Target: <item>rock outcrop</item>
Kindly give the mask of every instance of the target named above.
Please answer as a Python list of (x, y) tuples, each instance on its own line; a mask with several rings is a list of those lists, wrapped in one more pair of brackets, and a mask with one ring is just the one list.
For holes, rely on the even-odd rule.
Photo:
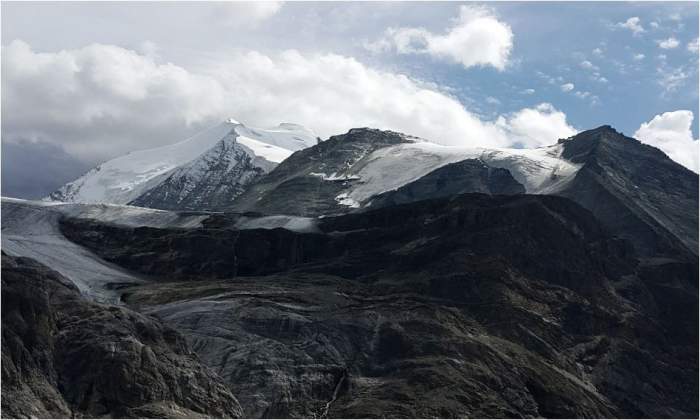
[(156, 316), (183, 333), (205, 364), (216, 370), (239, 399), (247, 417), (695, 417), (698, 413), (698, 316), (697, 266), (672, 260), (638, 261), (629, 242), (612, 237), (589, 212), (566, 198), (543, 196), (496, 196), (468, 194), (447, 199), (434, 199), (318, 220), (319, 233), (301, 233), (280, 229), (237, 230), (226, 227), (226, 215), (213, 216), (201, 229), (128, 228), (68, 220), (62, 225), (63, 234), (109, 260), (152, 277), (155, 283), (124, 288), (123, 300), (136, 310)]
[(28, 258), (15, 258), (2, 254), (2, 417), (64, 418), (73, 417), (169, 417), (177, 418), (212, 417), (237, 418), (243, 414), (235, 397), (216, 374), (202, 364), (179, 333), (151, 317), (137, 313), (123, 306), (96, 304), (83, 297), (75, 286), (56, 272)]

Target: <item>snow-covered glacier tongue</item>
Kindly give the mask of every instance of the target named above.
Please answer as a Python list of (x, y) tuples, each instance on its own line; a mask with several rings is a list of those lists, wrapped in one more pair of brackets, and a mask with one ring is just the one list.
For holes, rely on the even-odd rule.
[(251, 182), (261, 175), (268, 172), (294, 152), (316, 144), (318, 139), (312, 131), (296, 124), (284, 123), (270, 129), (250, 128), (233, 119), (229, 119), (181, 142), (156, 148), (132, 152), (100, 164), (81, 177), (65, 185), (48, 196), (45, 200), (62, 202), (127, 204), (166, 209), (187, 209), (206, 210), (231, 201)]

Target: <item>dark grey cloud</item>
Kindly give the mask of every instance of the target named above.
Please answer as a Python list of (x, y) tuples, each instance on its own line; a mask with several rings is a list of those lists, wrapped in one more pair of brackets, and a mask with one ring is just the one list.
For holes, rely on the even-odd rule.
[(62, 185), (78, 177), (87, 171), (93, 165), (78, 160), (66, 153), (60, 146), (50, 143), (21, 141), (17, 143), (3, 141), (1, 153), (2, 157), (1, 162), (1, 190), (2, 196), (30, 199), (37, 199), (42, 198)]

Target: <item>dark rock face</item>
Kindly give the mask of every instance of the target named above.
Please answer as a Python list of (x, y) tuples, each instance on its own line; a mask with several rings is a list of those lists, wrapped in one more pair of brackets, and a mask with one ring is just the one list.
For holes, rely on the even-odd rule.
[(410, 141), (407, 137), (399, 133), (366, 128), (356, 128), (343, 135), (334, 136), (310, 148), (296, 152), (280, 164), (271, 172), (257, 181), (240, 196), (235, 201), (230, 208), (235, 211), (254, 211), (271, 214), (283, 214), (313, 216), (325, 214), (342, 213), (347, 212), (347, 207), (338, 204), (334, 198), (355, 180), (341, 178), (334, 182), (325, 181), (320, 177), (311, 174), (341, 174), (352, 165), (359, 164), (373, 152), (381, 148)]
[[(63, 277), (28, 260), (3, 257), (3, 411), (9, 415), (162, 417), (197, 416), (296, 417), (629, 417), (698, 418), (698, 176), (671, 161), (662, 152), (625, 137), (606, 126), (563, 140), (563, 157), (582, 166), (558, 196), (528, 196), (507, 170), (493, 168), (475, 159), (446, 165), (400, 188), (368, 199), (369, 210), (357, 211), (337, 203), (337, 196), (359, 181), (348, 168), (363, 165), (374, 150), (412, 140), (402, 134), (360, 128), (296, 153), (234, 200), (235, 209), (260, 212), (210, 214), (201, 228), (134, 228), (82, 219), (61, 219), (60, 233), (111, 263), (144, 275), (150, 283), (118, 285), (124, 308), (87, 302)], [(218, 191), (223, 200), (206, 204), (224, 207), (237, 185), (226, 185), (228, 166), (204, 165), (217, 176), (191, 190), (186, 170), (152, 201), (167, 200), (177, 191), (190, 191), (195, 208)], [(236, 229), (265, 213), (320, 215), (298, 232), (284, 229)]]
[[(564, 198), (543, 196), (495, 196), (468, 194), (448, 199), (435, 199), (318, 220), (321, 234), (301, 234), (280, 229), (241, 231), (230, 230), (213, 216), (208, 228), (192, 230), (131, 229), (76, 221), (64, 222), (63, 233), (109, 260), (162, 281), (125, 289), (124, 302), (182, 331), (205, 364), (216, 370), (240, 399), (246, 416), (282, 417), (311, 416), (354, 417), (698, 417), (698, 305), (697, 270), (673, 259), (637, 260), (628, 242), (611, 237), (590, 212)], [(191, 264), (192, 272), (181, 270)]]
[(661, 151), (617, 132), (607, 125), (599, 128), (583, 132), (569, 140), (564, 140), (563, 157), (583, 165), (574, 179), (560, 195), (570, 198), (590, 210), (611, 232), (632, 242), (640, 256), (663, 256), (695, 261), (698, 254), (698, 175), (671, 160)]
[(136, 199), (128, 204), (139, 206), (170, 210), (213, 210), (230, 206), (233, 200), (241, 194), (249, 184), (273, 168), (275, 165), (260, 158), (254, 158), (239, 144), (235, 142), (235, 137), (226, 137), (213, 148), (193, 163), (177, 169), (167, 175), (165, 179)]
[[(343, 135), (334, 136), (315, 146), (295, 153), (268, 174), (256, 181), (234, 201), (228, 210), (307, 216), (314, 216), (349, 213), (357, 210), (339, 203), (336, 197), (362, 181), (354, 174), (370, 161), (370, 155), (375, 151), (402, 143), (411, 143), (413, 139), (400, 133), (358, 127)], [(466, 159), (437, 169), (416, 181), (402, 187), (370, 198), (366, 204), (373, 208), (470, 192), (494, 194), (520, 194), (526, 191), (505, 169), (492, 168), (475, 159)], [(332, 180), (323, 178), (332, 174)]]
[(67, 279), (30, 259), (2, 256), (2, 409), (3, 417), (227, 417), (241, 417), (240, 405), (218, 376), (202, 365), (179, 333), (153, 319), (123, 307), (97, 304), (87, 301)]
[(416, 181), (403, 186), (396, 190), (381, 194), (372, 198), (370, 204), (370, 208), (384, 207), (396, 204), (401, 204), (433, 198), (447, 197), (467, 193), (503, 194), (508, 195), (525, 194), (525, 188), (513, 178), (508, 170), (499, 168), (492, 168), (477, 159), (468, 159), (463, 161), (443, 166), (422, 177)]

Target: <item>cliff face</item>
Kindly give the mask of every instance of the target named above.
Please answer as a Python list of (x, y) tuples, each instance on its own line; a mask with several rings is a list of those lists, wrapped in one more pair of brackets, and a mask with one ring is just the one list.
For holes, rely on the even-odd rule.
[(617, 132), (607, 125), (596, 129), (583, 132), (569, 140), (562, 141), (564, 146), (562, 157), (582, 165), (575, 177), (559, 195), (570, 198), (593, 212), (611, 232), (632, 242), (640, 256), (662, 256), (697, 261), (698, 249), (698, 175), (671, 160), (661, 151)]
[(278, 229), (231, 229), (227, 215), (214, 215), (199, 229), (127, 228), (71, 219), (62, 223), (62, 233), (108, 260), (151, 277), (155, 282), (123, 289), (126, 305), (157, 317), (182, 332), (205, 364), (217, 370), (241, 402), (245, 416), (286, 417), (306, 416), (353, 417), (505, 417), (528, 416), (559, 417), (694, 417), (698, 411), (697, 316), (698, 302), (696, 265), (671, 260), (638, 261), (629, 242), (611, 237), (590, 212), (565, 198), (541, 196), (495, 196), (468, 194), (447, 199), (434, 199), (319, 220), (315, 234)]
[(240, 417), (242, 413), (239, 403), (219, 377), (203, 365), (180, 334), (154, 319), (121, 306), (103, 305), (87, 301), (70, 282), (54, 271), (29, 259), (2, 256), (2, 417), (229, 417)]

